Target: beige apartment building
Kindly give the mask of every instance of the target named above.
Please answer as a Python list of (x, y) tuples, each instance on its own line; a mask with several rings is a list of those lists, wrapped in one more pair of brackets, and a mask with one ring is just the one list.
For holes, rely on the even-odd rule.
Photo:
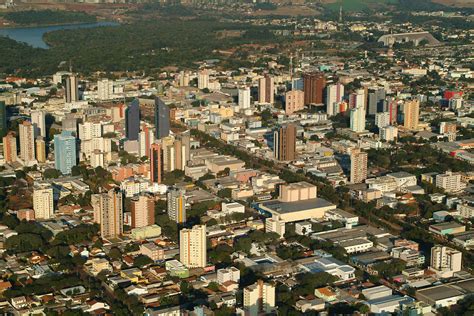
[(138, 228), (153, 225), (154, 223), (154, 198), (150, 195), (143, 194), (136, 197), (132, 198), (131, 202), (132, 228)]
[(94, 216), (94, 220), (100, 224), (101, 238), (115, 238), (123, 234), (123, 195), (118, 189), (114, 188), (105, 193), (99, 194), (93, 196)]
[(367, 180), (367, 172), (368, 154), (359, 150), (353, 150), (350, 156), (351, 160), (350, 175), (350, 181), (353, 183), (362, 183), (366, 178)]
[(189, 229), (182, 229), (179, 234), (180, 254), (180, 260), (182, 264), (189, 268), (201, 268), (206, 267), (207, 263), (207, 256), (206, 233), (206, 225), (196, 225)]
[(317, 187), (307, 182), (300, 182), (289, 184), (284, 184), (280, 186), (280, 201), (285, 202), (292, 202), (311, 199), (315, 199), (317, 196)]
[(304, 92), (301, 90), (291, 90), (285, 94), (285, 113), (286, 115), (290, 115), (296, 112), (304, 109)]
[(430, 269), (437, 273), (438, 276), (443, 277), (452, 277), (455, 272), (461, 271), (462, 265), (462, 253), (459, 251), (448, 247), (442, 246), (434, 246), (431, 250), (431, 260)]
[(266, 283), (262, 280), (258, 280), (257, 282), (251, 285), (244, 288), (243, 298), (244, 300), (244, 309), (247, 315), (251, 316), (264, 315), (271, 313), (275, 307), (275, 286), (269, 283)]
[(419, 100), (412, 100), (410, 101), (406, 101), (404, 105), (404, 127), (407, 129), (411, 130), (415, 130), (418, 128), (419, 120), (420, 104)]
[(49, 219), (53, 217), (54, 211), (53, 188), (49, 186), (39, 186), (34, 188), (33, 197), (33, 207), (35, 215), (35, 219)]

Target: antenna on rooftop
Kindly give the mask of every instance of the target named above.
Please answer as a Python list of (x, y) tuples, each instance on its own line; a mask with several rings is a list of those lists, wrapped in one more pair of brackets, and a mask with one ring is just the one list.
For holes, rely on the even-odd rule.
[(343, 5), (340, 5), (339, 12), (339, 22), (342, 23), (343, 19), (342, 13), (343, 15), (342, 6)]
[(289, 69), (290, 75), (290, 79), (294, 78), (293, 77), (293, 53), (291, 53), (290, 56)]

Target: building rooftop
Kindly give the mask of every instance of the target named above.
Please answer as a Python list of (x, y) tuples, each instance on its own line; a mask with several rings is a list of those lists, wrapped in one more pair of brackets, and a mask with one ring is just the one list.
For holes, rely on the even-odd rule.
[(426, 297), (431, 300), (435, 301), (445, 299), (456, 296), (463, 295), (463, 292), (448, 285), (442, 284), (443, 285), (434, 286), (429, 288), (423, 289), (418, 290), (417, 295), (417, 297)]
[(274, 200), (262, 203), (263, 206), (270, 209), (276, 213), (282, 214), (301, 211), (313, 209), (318, 208), (322, 208), (334, 206), (333, 204), (323, 199), (319, 198), (314, 198), (316, 199), (311, 199), (307, 200), (292, 202), (281, 202), (278, 200)]
[(407, 172), (401, 171), (400, 172), (396, 172), (387, 174), (387, 176), (395, 178), (400, 178), (411, 177), (416, 176)]

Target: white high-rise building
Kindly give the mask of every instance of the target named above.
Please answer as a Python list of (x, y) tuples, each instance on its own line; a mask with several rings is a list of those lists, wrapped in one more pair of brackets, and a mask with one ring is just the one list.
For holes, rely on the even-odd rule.
[(363, 106), (359, 106), (352, 109), (351, 108), (350, 115), (350, 129), (354, 132), (355, 132), (359, 133), (364, 131), (365, 129), (365, 120), (366, 112)]
[(207, 69), (204, 69), (198, 73), (198, 88), (202, 90), (202, 89), (209, 88), (209, 74)]
[(33, 194), (33, 208), (35, 215), (35, 219), (49, 219), (53, 217), (54, 211), (53, 188), (49, 186), (47, 187), (35, 187)]
[(217, 280), (219, 284), (223, 284), (223, 283), (231, 281), (232, 282), (238, 283), (240, 279), (240, 270), (235, 267), (230, 267), (228, 268), (218, 269), (217, 272)]
[(148, 156), (149, 154), (151, 142), (154, 138), (153, 131), (153, 129), (149, 128), (144, 128), (140, 131), (139, 136), (139, 156), (141, 157)]
[(45, 112), (40, 110), (36, 110), (31, 112), (31, 120), (35, 130), (35, 137), (40, 136), (44, 138), (46, 138), (46, 131)]
[(285, 233), (285, 222), (274, 216), (275, 217), (269, 218), (268, 217), (265, 221), (265, 232), (272, 232), (276, 233), (280, 236), (283, 237)]
[(392, 125), (381, 128), (380, 127), (379, 135), (380, 139), (384, 140), (388, 142), (393, 141), (397, 138), (398, 138), (398, 128)]
[(98, 81), (97, 86), (97, 96), (99, 100), (109, 100), (113, 98), (114, 90), (114, 83), (112, 80), (106, 79), (102, 79)]
[(461, 182), (461, 174), (449, 172), (444, 173), (446, 174), (440, 174), (436, 175), (436, 186), (445, 190), (445, 192), (449, 193), (453, 193), (458, 192), (462, 189), (464, 188), (464, 187)]
[(190, 76), (188, 72), (186, 71), (181, 71), (179, 77), (179, 84), (181, 87), (185, 87), (189, 86)]
[(251, 316), (255, 316), (267, 314), (271, 313), (275, 307), (275, 286), (271, 284), (263, 282), (262, 280), (258, 280), (257, 282), (251, 285), (244, 288), (243, 298), (244, 302), (244, 308), (247, 315)]
[(388, 112), (381, 112), (375, 114), (375, 122), (376, 126), (380, 129), (385, 127), (391, 125), (390, 118), (390, 113)]
[(86, 123), (79, 124), (79, 139), (83, 141), (86, 140), (90, 140), (94, 138), (102, 137), (102, 124), (100, 123), (84, 122)]
[(431, 250), (431, 262), (430, 266), (431, 270), (435, 271), (439, 276), (444, 277), (452, 277), (453, 273), (461, 271), (462, 267), (462, 252), (448, 247), (442, 246), (434, 246)]
[(240, 108), (240, 110), (242, 110), (250, 108), (251, 104), (250, 88), (248, 87), (238, 88), (238, 104)]
[(206, 233), (206, 225), (196, 225), (191, 229), (182, 229), (180, 232), (179, 245), (180, 243), (180, 259), (181, 263), (190, 268), (201, 268), (206, 267), (207, 263), (207, 256)]
[(364, 108), (364, 115), (365, 113), (365, 106), (366, 100), (365, 91), (362, 89), (360, 89), (356, 91), (356, 92), (349, 95), (349, 107), (351, 108), (355, 108), (360, 107)]
[(63, 79), (63, 75), (65, 75), (65, 73), (63, 72), (58, 72), (54, 74), (53, 73), (52, 82), (52, 83), (57, 85), (58, 84), (62, 84)]
[(185, 190), (173, 187), (172, 186), (167, 194), (167, 211), (169, 218), (177, 223), (184, 223), (186, 220), (186, 203)]
[(109, 154), (112, 150), (112, 140), (109, 138), (104, 138), (100, 137), (98, 138), (94, 138), (87, 140), (81, 141), (80, 148), (80, 153), (79, 157), (80, 161), (85, 161), (90, 159), (94, 153), (101, 153), (105, 155)]
[(338, 105), (342, 102), (344, 94), (344, 87), (345, 86), (340, 83), (336, 83), (336, 84), (329, 85), (327, 88), (326, 105), (326, 111), (329, 117), (338, 114)]

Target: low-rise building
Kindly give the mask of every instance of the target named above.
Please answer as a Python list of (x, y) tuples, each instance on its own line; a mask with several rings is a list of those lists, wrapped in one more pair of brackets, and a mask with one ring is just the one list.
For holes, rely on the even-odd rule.
[(365, 238), (357, 238), (355, 239), (347, 240), (337, 243), (342, 247), (343, 247), (348, 254), (356, 253), (365, 252), (369, 250), (373, 247), (373, 242)]
[(154, 261), (164, 260), (165, 258), (165, 253), (163, 248), (159, 246), (152, 242), (151, 242), (140, 245), (140, 253), (147, 256)]
[(449, 235), (457, 234), (460, 233), (465, 232), (465, 226), (457, 223), (455, 222), (442, 222), (444, 223), (434, 224), (429, 226), (429, 231), (436, 234), (444, 236)]

